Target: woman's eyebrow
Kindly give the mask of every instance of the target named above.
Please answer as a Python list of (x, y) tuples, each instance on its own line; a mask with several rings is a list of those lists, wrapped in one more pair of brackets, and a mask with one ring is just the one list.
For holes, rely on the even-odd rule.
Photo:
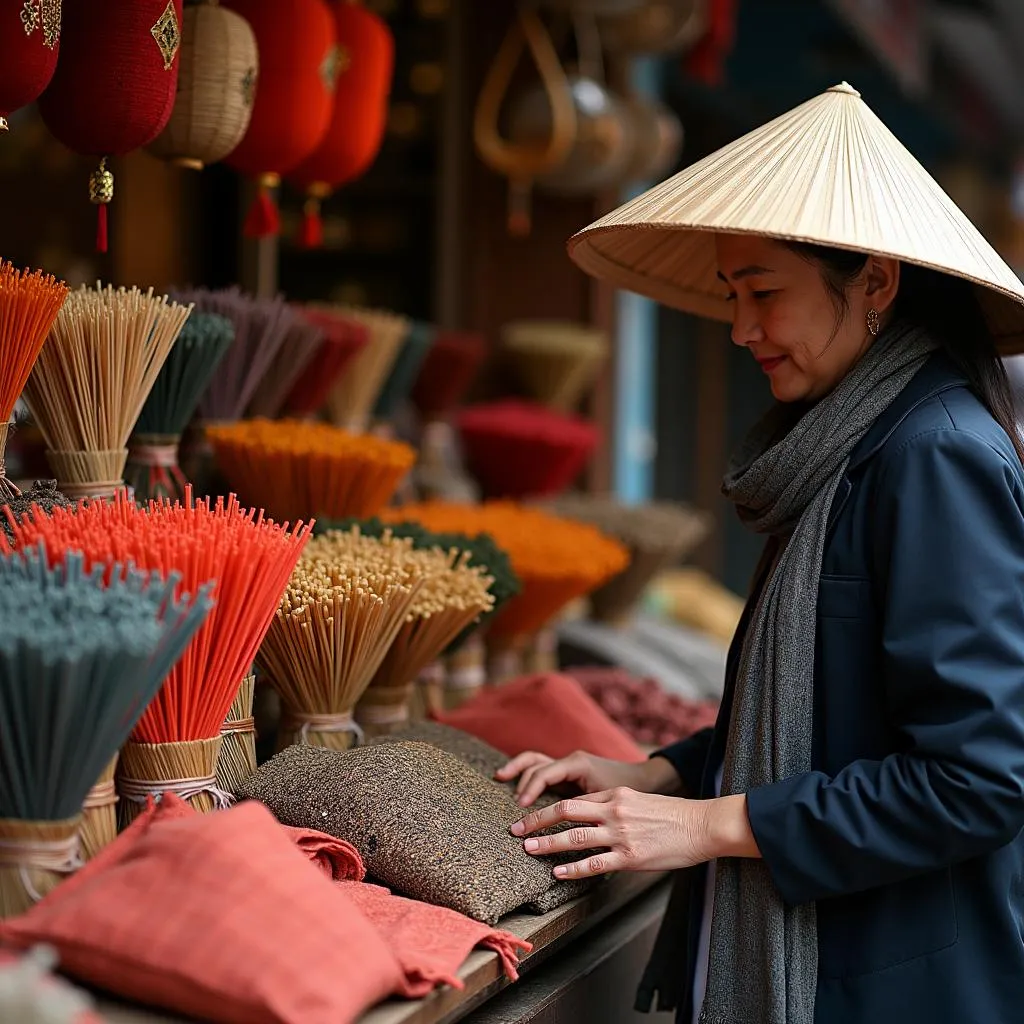
[[(772, 273), (771, 269), (756, 264), (746, 266), (738, 269), (731, 274), (731, 280), (739, 280), (751, 276)], [(728, 283), (728, 278), (719, 270), (716, 275), (724, 282)]]

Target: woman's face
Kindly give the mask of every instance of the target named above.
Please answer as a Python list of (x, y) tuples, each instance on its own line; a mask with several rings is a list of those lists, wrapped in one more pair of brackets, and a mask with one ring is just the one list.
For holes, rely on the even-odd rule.
[(898, 261), (872, 257), (847, 289), (848, 309), (844, 314), (827, 288), (819, 264), (802, 257), (778, 242), (754, 236), (718, 235), (716, 241), (719, 275), (728, 287), (733, 308), (732, 337), (735, 344), (746, 347), (768, 377), (774, 398), (782, 402), (814, 401), (829, 393), (866, 351), (873, 340), (867, 326), (868, 310), (875, 309), (883, 325), (898, 288)]

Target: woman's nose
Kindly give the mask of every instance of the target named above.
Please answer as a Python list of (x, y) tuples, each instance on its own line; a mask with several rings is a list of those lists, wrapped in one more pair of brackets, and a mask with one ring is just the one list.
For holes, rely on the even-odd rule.
[(753, 310), (748, 309), (745, 304), (737, 302), (734, 311), (731, 335), (734, 344), (741, 346), (747, 346), (762, 339), (762, 333), (758, 319)]

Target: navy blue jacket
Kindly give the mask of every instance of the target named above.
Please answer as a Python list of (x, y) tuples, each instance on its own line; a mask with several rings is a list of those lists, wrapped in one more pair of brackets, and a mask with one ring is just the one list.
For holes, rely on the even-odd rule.
[[(783, 898), (790, 903), (817, 902), (819, 954), (816, 1024), (1020, 1024), (1024, 1017), (1024, 473), (1009, 439), (943, 356), (934, 356), (857, 446), (832, 505), (818, 598), (812, 771), (748, 793), (749, 818), (762, 855)], [(723, 758), (738, 643), (733, 641), (719, 725), (665, 751), (691, 793), (713, 797), (714, 775)], [(702, 900), (691, 900), (686, 978), (690, 979)], [(680, 1002), (680, 1020), (690, 1022), (689, 996)]]

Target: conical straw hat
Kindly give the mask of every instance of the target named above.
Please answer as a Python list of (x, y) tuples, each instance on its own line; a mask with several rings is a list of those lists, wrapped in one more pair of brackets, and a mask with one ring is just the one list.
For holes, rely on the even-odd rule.
[(979, 298), (1001, 352), (1024, 351), (1024, 285), (961, 211), (848, 84), (841, 83), (698, 162), (588, 226), (569, 240), (569, 256), (587, 273), (684, 311), (724, 321), (732, 320), (725, 286), (717, 277), (714, 233), (745, 233), (811, 243), (891, 257), (966, 279), (979, 287)]

